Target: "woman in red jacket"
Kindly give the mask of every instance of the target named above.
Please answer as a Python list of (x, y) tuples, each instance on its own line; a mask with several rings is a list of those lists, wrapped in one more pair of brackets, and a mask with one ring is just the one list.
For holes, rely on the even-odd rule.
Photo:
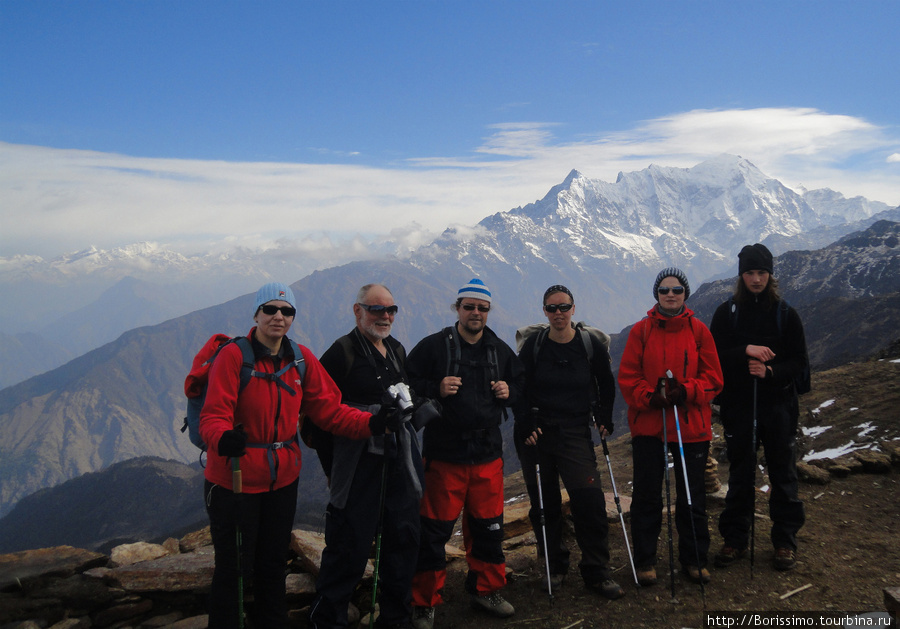
[[(662, 485), (668, 459), (663, 447), (663, 422), (665, 417), (665, 437), (675, 462), (676, 495), (676, 523), (678, 534), (678, 555), (684, 571), (692, 581), (708, 582), (710, 577), (706, 565), (710, 540), (705, 504), (704, 473), (711, 437), (711, 400), (722, 390), (723, 378), (714, 341), (708, 329), (685, 305), (691, 289), (682, 270), (672, 267), (659, 272), (652, 291), (658, 303), (630, 331), (619, 369), (618, 382), (628, 407), (628, 420), (632, 438), (634, 471), (631, 524), (638, 578), (642, 585), (656, 584), (657, 545), (662, 523)], [(689, 510), (684, 481), (683, 463), (687, 471), (692, 506)], [(676, 411), (684, 449), (684, 462), (680, 454), (676, 429)]]
[[(215, 552), (215, 567), (210, 597), (209, 628), (214, 629), (239, 627), (238, 566), (252, 580), (255, 603), (250, 613), (255, 627), (288, 627), (285, 605), (285, 567), (296, 507), (301, 456), (297, 438), (300, 413), (332, 433), (351, 438), (364, 438), (384, 432), (388, 409), (375, 415), (342, 405), (340, 391), (309, 349), (291, 343), (286, 337), (296, 314), (295, 298), (289, 286), (272, 282), (258, 289), (254, 317), (256, 325), (248, 334), (255, 358), (255, 375), (240, 389), (240, 373), (243, 361), (241, 348), (235, 342), (224, 345), (210, 368), (207, 394), (200, 418), (200, 433), (209, 450), (205, 476), (205, 497)], [(303, 377), (294, 365), (276, 378), (282, 367), (295, 361), (293, 346), (298, 347), (307, 366)], [(233, 486), (232, 459), (238, 462), (243, 479), (242, 490)], [(238, 525), (241, 533), (241, 556), (238, 564), (236, 535)]]

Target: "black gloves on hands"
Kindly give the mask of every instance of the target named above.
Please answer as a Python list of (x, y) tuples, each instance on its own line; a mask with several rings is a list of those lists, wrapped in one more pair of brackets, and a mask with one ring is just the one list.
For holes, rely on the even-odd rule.
[(218, 451), (220, 455), (230, 457), (242, 457), (246, 452), (247, 436), (242, 427), (238, 426), (237, 428), (226, 431), (221, 435), (218, 445)]
[(652, 408), (667, 408), (678, 405), (683, 405), (687, 400), (687, 396), (686, 387), (682, 384), (678, 383), (675, 378), (660, 378), (656, 388), (650, 396), (648, 403)]

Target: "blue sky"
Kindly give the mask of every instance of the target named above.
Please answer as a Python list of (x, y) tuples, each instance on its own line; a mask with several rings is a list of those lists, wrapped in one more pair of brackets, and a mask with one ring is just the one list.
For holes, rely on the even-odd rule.
[(651, 164), (687, 167), (723, 152), (740, 154), (789, 186), (827, 187), (895, 205), (900, 203), (900, 43), (900, 2), (750, 2), (402, 1), (290, 2), (1, 0), (0, 17), (0, 256), (23, 254), (56, 255), (94, 245), (107, 248), (150, 239), (185, 251), (238, 244), (257, 247), (292, 246), (299, 252), (338, 248), (388, 233), (411, 246), (451, 223), (472, 224), (489, 214), (533, 202), (574, 169), (611, 182), (619, 170), (639, 170)]

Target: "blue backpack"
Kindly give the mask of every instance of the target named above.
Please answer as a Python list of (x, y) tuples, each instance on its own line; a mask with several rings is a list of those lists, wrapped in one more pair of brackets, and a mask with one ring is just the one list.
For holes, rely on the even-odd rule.
[(181, 432), (187, 431), (191, 442), (205, 452), (207, 448), (199, 433), (199, 422), (207, 391), (210, 366), (223, 348), (230, 343), (236, 343), (242, 352), (242, 364), (240, 372), (239, 394), (246, 386), (252, 377), (265, 378), (286, 389), (292, 396), (297, 393), (279, 377), (292, 368), (296, 368), (302, 384), (306, 374), (306, 364), (299, 346), (292, 340), (287, 337), (295, 359), (274, 373), (260, 372), (255, 370), (255, 358), (250, 339), (245, 336), (232, 337), (222, 334), (214, 334), (204, 345), (194, 358), (191, 370), (185, 380), (184, 390), (187, 398), (187, 412)]

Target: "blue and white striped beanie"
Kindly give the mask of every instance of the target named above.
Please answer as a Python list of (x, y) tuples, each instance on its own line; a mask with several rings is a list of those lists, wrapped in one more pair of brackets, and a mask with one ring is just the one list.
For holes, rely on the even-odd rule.
[(486, 301), (490, 303), (492, 299), (490, 291), (483, 281), (474, 277), (465, 285), (460, 288), (457, 295), (457, 299), (470, 298), (478, 299)]
[(282, 283), (272, 282), (264, 285), (257, 291), (254, 312), (258, 311), (259, 307), (270, 301), (277, 300), (285, 301), (296, 309), (296, 303), (294, 295), (290, 287)]

